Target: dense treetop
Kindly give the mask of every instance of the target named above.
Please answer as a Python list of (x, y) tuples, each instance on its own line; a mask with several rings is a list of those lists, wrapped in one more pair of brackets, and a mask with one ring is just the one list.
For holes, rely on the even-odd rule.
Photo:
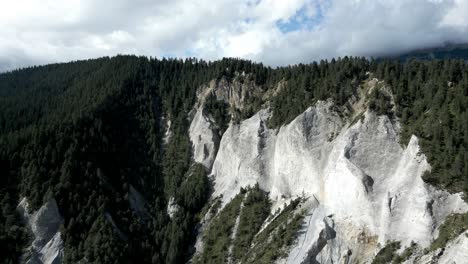
[[(83, 259), (98, 263), (130, 262), (147, 263), (180, 263), (191, 255), (197, 215), (207, 202), (211, 186), (204, 168), (192, 161), (191, 145), (188, 134), (189, 114), (195, 104), (197, 88), (211, 80), (222, 78), (232, 79), (237, 73), (248, 72), (259, 87), (266, 92), (277, 88), (280, 81), (286, 85), (266, 103), (263, 98), (257, 98), (256, 109), (269, 104), (273, 114), (268, 124), (272, 129), (286, 124), (318, 100), (332, 99), (338, 107), (346, 106), (351, 96), (357, 96), (357, 87), (372, 74), (389, 85), (395, 98), (396, 112), (389, 110), (388, 97), (374, 93), (371, 108), (378, 114), (387, 114), (400, 120), (403, 125), (401, 136), (403, 146), (411, 134), (417, 135), (433, 169), (423, 177), (427, 182), (452, 191), (468, 191), (467, 177), (468, 173), (468, 66), (463, 61), (455, 60), (410, 61), (405, 63), (397, 61), (369, 61), (363, 58), (344, 58), (285, 67), (272, 68), (240, 59), (227, 59), (211, 62), (194, 59), (159, 59), (131, 56), (113, 57), (28, 68), (0, 74), (0, 199), (3, 212), (0, 218), (0, 258), (15, 262), (27, 240), (24, 228), (20, 226), (15, 210), (19, 198), (26, 195), (35, 209), (52, 197), (56, 199), (64, 222), (62, 229), (65, 246), (65, 262), (75, 263)], [(223, 132), (229, 119), (223, 103), (211, 97), (206, 106)], [(143, 218), (134, 212), (129, 203), (132, 187), (139, 191), (147, 202), (148, 217)], [(172, 196), (181, 208), (170, 218), (166, 212), (167, 204)], [(104, 215), (111, 215), (125, 238), (119, 237)], [(167, 118), (171, 120), (171, 136), (166, 145), (163, 141)], [(252, 206), (252, 214), (257, 214), (257, 208)], [(260, 203), (269, 203), (259, 197)], [(239, 242), (238, 249), (246, 245)]]

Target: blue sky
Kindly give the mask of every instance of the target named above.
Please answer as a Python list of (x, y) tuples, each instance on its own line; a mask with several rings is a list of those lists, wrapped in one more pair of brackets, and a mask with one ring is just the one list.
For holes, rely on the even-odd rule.
[(309, 15), (306, 7), (302, 7), (292, 16), (286, 20), (277, 20), (276, 25), (282, 33), (286, 33), (294, 31), (308, 30), (309, 31), (314, 29), (314, 27), (318, 26), (324, 18), (322, 8), (320, 5), (315, 5), (315, 12), (313, 16)]
[(33, 65), (123, 54), (133, 54), (157, 57), (198, 57), (211, 60), (227, 57), (238, 57), (259, 61), (272, 66), (300, 63), (346, 55), (367, 56), (396, 53), (417, 48), (436, 46), (448, 42), (455, 43), (468, 41), (468, 1), (464, 0), (215, 0), (66, 0), (4, 0), (0, 7), (0, 71)]

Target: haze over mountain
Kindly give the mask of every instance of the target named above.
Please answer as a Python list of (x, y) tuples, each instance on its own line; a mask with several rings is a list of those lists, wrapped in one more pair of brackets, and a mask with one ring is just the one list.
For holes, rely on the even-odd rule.
[(398, 54), (396, 55), (384, 56), (381, 58), (398, 58), (403, 61), (406, 61), (412, 59), (430, 60), (435, 59), (462, 59), (468, 62), (468, 44), (463, 44), (455, 45), (451, 44), (447, 44), (439, 47), (420, 49), (405, 53)]
[(243, 0), (195, 1), (183, 0), (169, 1), (131, 0), (103, 1), (79, 0), (66, 1), (50, 0), (25, 0), (21, 1), (3, 1), (0, 10), (0, 71), (32, 65), (122, 54), (133, 54), (160, 57), (189, 57), (194, 56), (210, 60), (226, 57), (239, 57), (265, 63), (272, 66), (292, 64), (341, 56), (375, 56), (396, 54), (416, 49), (442, 46), (446, 43), (468, 43), (468, 3), (463, 0), (360, 0), (356, 1), (342, 0)]

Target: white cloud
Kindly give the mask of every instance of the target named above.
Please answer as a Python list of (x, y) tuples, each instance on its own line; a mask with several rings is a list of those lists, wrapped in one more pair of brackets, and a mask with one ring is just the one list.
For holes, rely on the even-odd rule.
[[(0, 4), (0, 71), (28, 65), (80, 59), (124, 53), (153, 56), (196, 56), (208, 59), (215, 59), (225, 56), (239, 57), (262, 61), (271, 65), (281, 65), (346, 55), (371, 55), (391, 53), (452, 42), (468, 42), (468, 1), (464, 0), (215, 0), (133, 0), (66, 0), (3, 0)], [(280, 29), (278, 24), (287, 25)]]
[(443, 25), (452, 26), (456, 28), (466, 30), (468, 26), (468, 1), (464, 0), (455, 0), (455, 4), (453, 8), (451, 8), (447, 14), (445, 16), (442, 22)]

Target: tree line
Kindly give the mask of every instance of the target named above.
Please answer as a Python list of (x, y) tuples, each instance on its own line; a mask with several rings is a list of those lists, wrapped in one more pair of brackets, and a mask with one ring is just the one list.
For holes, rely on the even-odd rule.
[[(403, 144), (413, 133), (420, 138), (421, 146), (433, 168), (424, 178), (427, 182), (454, 191), (467, 191), (468, 157), (467, 153), (468, 131), (468, 67), (464, 62), (455, 60), (411, 61), (404, 63), (397, 61), (378, 61), (349, 57), (285, 67), (273, 68), (241, 59), (227, 59), (211, 62), (195, 59), (160, 59), (131, 56), (116, 56), (84, 61), (27, 68), (0, 74), (0, 200), (2, 208), (0, 219), (0, 253), (5, 262), (16, 263), (28, 241), (27, 232), (15, 212), (20, 197), (27, 196), (33, 209), (37, 209), (50, 198), (55, 198), (64, 221), (61, 231), (65, 244), (65, 262), (74, 263), (83, 260), (96, 263), (180, 263), (190, 258), (195, 237), (194, 230), (198, 220), (197, 215), (206, 203), (212, 187), (203, 167), (193, 162), (188, 130), (190, 123), (188, 116), (195, 103), (197, 89), (211, 80), (225, 78), (229, 80), (243, 72), (250, 74), (254, 82), (265, 91), (275, 88), (280, 81), (286, 84), (271, 100), (272, 116), (267, 125), (275, 128), (287, 123), (318, 100), (332, 99), (338, 106), (344, 106), (370, 71), (391, 86), (397, 109), (395, 116), (403, 123), (402, 138)], [(223, 132), (229, 119), (225, 105), (211, 97), (206, 107)], [(139, 191), (146, 201), (147, 218), (141, 218), (130, 206), (131, 187)], [(376, 93), (373, 108), (379, 114), (387, 114), (388, 99)], [(167, 205), (172, 197), (180, 207), (171, 218), (167, 213)], [(163, 140), (167, 119), (171, 120), (171, 136), (166, 144)], [(254, 107), (259, 109), (266, 99), (258, 98)]]

